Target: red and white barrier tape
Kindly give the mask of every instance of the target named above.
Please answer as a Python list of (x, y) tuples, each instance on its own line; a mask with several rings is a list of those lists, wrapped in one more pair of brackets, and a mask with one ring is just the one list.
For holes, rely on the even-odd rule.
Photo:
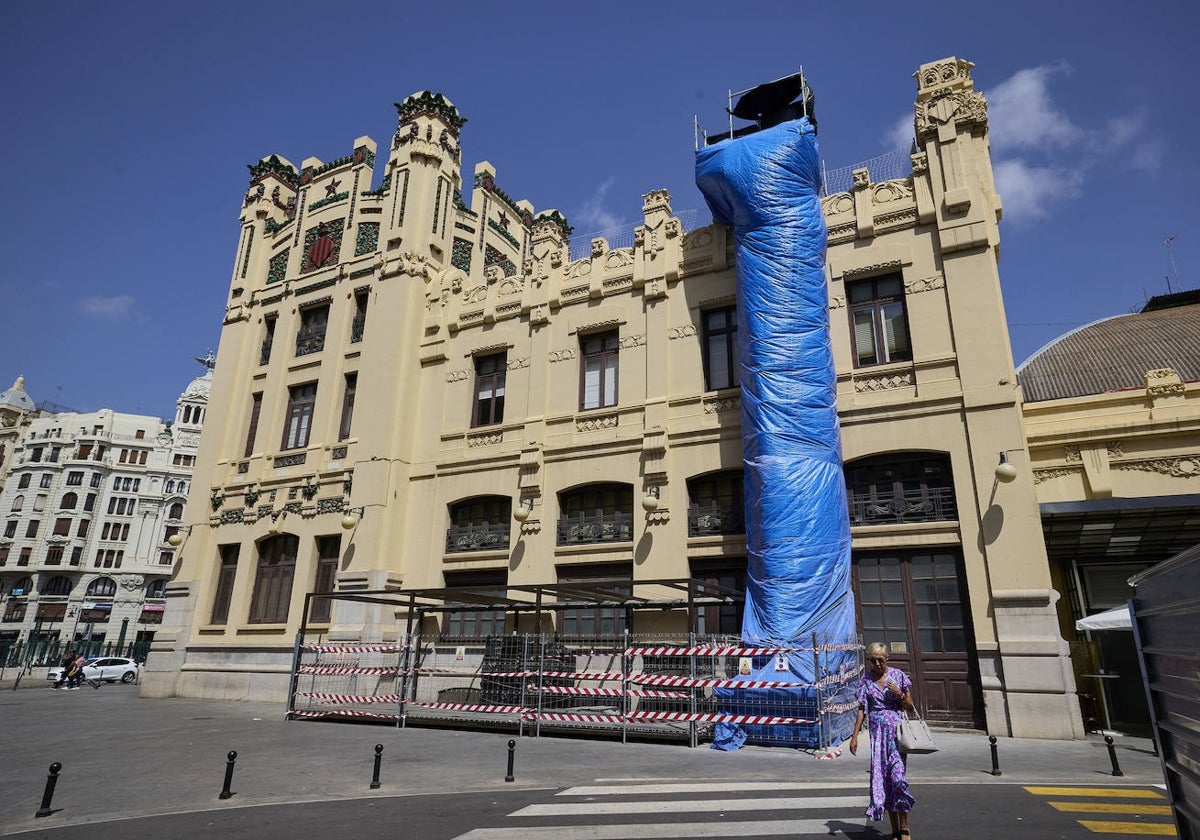
[(335, 710), (325, 711), (303, 710), (293, 710), (286, 713), (292, 717), (316, 718), (339, 717), (357, 717), (386, 720), (395, 720), (399, 718), (399, 714), (388, 714), (356, 711), (352, 710)]
[(316, 665), (312, 666), (300, 666), (297, 672), (300, 674), (334, 676), (359, 675), (390, 676), (399, 674), (401, 669), (394, 667), (381, 667), (365, 668)]
[(626, 717), (631, 721), (651, 721), (732, 723), (766, 725), (811, 724), (818, 721), (808, 719), (776, 716), (740, 715), (719, 713), (697, 714), (680, 712), (636, 711), (631, 713)]
[(525, 715), (525, 719), (556, 722), (601, 723), (620, 724), (625, 720), (619, 715), (583, 714), (562, 713), (532, 712)]
[(406, 646), (396, 645), (330, 645), (318, 644), (316, 645), (301, 645), (302, 650), (326, 653), (393, 653), (403, 651)]
[(327, 693), (315, 693), (297, 692), (296, 697), (306, 697), (322, 703), (363, 704), (390, 703), (400, 703), (400, 694), (380, 695), (347, 695)]
[(548, 694), (575, 695), (609, 697), (619, 697), (623, 696), (671, 699), (691, 699), (691, 693), (665, 691), (645, 690), (632, 690), (624, 691), (618, 688), (579, 688), (567, 686), (544, 686), (540, 688), (536, 686), (529, 686), (530, 690)]
[(507, 706), (478, 704), (434, 703), (409, 703), (408, 706), (428, 709), (475, 712), (486, 712), (502, 714), (516, 714), (530, 712), (529, 708), (516, 705)]
[(756, 656), (774, 655), (784, 653), (811, 653), (812, 649), (798, 648), (768, 647), (708, 646), (698, 647), (660, 647), (630, 648), (624, 652), (629, 656)]

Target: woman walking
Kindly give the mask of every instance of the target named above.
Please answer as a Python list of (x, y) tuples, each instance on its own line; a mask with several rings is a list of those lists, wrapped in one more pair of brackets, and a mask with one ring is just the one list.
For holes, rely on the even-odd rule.
[(904, 757), (900, 754), (895, 738), (897, 724), (908, 710), (914, 708), (909, 677), (902, 671), (888, 667), (889, 649), (885, 643), (875, 642), (867, 647), (867, 668), (856, 692), (859, 708), (849, 747), (851, 754), (857, 754), (858, 736), (865, 717), (869, 725), (871, 773), (871, 801), (865, 815), (872, 820), (881, 820), (885, 810), (891, 822), (893, 840), (909, 837), (908, 815), (915, 801), (909, 790)]

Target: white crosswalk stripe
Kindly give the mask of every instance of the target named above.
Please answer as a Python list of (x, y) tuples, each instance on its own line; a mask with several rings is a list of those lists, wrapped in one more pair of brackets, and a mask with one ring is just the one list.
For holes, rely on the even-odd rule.
[[(455, 840), (621, 840), (625, 838), (708, 838), (717, 837), (840, 836), (866, 823), (863, 813), (868, 803), (864, 784), (762, 781), (754, 782), (665, 783), (589, 785), (560, 790), (554, 802), (528, 805), (508, 814), (509, 820), (526, 824), (476, 828)], [(654, 815), (669, 816), (689, 813), (694, 819), (688, 822), (654, 820)], [(734, 793), (777, 794), (739, 798), (729, 796)], [(618, 823), (605, 823), (609, 818), (630, 818)], [(811, 790), (811, 795), (788, 795)], [(644, 821), (636, 821), (641, 814), (649, 817)], [(762, 820), (751, 819), (756, 814), (763, 814)]]

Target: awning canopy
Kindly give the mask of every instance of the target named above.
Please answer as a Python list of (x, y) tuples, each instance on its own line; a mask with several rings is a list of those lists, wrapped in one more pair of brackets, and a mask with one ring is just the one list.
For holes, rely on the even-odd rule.
[(1083, 631), (1112, 630), (1132, 630), (1132, 624), (1131, 617), (1127, 606), (1122, 606), (1078, 620), (1075, 625), (1077, 630)]

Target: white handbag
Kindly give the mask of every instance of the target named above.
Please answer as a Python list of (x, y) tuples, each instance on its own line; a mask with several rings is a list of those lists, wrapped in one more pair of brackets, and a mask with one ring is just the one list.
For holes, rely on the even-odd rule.
[(926, 722), (914, 711), (915, 717), (911, 718), (906, 715), (897, 724), (895, 737), (899, 751), (903, 754), (929, 754), (937, 751), (938, 747)]

